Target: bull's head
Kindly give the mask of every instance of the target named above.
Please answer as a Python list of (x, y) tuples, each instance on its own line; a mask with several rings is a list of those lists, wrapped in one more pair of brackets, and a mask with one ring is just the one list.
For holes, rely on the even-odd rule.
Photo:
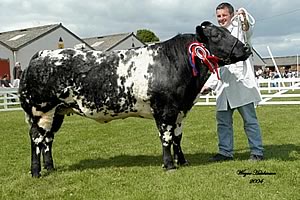
[(220, 59), (219, 62), (220, 65), (236, 63), (237, 62), (246, 60), (251, 54), (251, 48), (247, 45), (244, 44), (235, 37), (231, 35), (231, 34), (226, 28), (218, 27), (209, 22), (203, 22), (201, 25), (196, 27), (196, 36), (198, 41), (204, 43), (206, 47), (210, 52), (212, 54), (216, 56)]

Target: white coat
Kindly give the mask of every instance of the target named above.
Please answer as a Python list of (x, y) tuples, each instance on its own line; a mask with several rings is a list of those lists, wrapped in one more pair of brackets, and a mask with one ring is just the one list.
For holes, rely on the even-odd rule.
[[(209, 87), (216, 92), (216, 106), (218, 111), (227, 110), (228, 104), (229, 103), (230, 108), (235, 108), (251, 103), (258, 103), (261, 99), (261, 95), (257, 85), (254, 72), (253, 61), (253, 56), (251, 56), (245, 61), (241, 61), (234, 64), (219, 67), (220, 80), (217, 79), (216, 73), (211, 75), (208, 80), (205, 84), (205, 86)], [(247, 42), (250, 43), (250, 39), (252, 32), (253, 27), (250, 26), (249, 30), (243, 33), (241, 29), (237, 26), (233, 26), (231, 23), (227, 28), (231, 33), (234, 36), (244, 43), (245, 43), (244, 37), (247, 36)]]

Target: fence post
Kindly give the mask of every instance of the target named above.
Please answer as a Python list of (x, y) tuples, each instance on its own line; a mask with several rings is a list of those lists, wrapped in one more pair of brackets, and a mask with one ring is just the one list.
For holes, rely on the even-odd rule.
[(268, 85), (268, 93), (271, 93), (271, 81), (272, 79), (270, 77), (267, 83)]
[(8, 98), (8, 94), (6, 93), (4, 93), (3, 97), (4, 95), (4, 110), (8, 109), (8, 104), (7, 106), (8, 101), (7, 96)]

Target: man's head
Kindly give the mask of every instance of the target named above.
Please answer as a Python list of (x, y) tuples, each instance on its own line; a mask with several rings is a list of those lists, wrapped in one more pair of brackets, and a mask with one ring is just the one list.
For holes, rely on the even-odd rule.
[(230, 25), (232, 17), (234, 16), (234, 9), (232, 5), (228, 3), (222, 3), (218, 5), (216, 9), (216, 14), (217, 20), (220, 26), (226, 28)]

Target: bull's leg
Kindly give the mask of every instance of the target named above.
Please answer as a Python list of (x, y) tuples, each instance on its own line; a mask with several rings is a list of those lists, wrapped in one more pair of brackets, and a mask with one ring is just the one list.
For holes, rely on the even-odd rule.
[[(46, 153), (46, 149), (52, 148), (52, 140), (47, 139), (47, 141), (46, 142), (46, 137), (53, 135), (52, 132), (52, 128), (54, 124), (54, 118), (55, 108), (52, 109), (47, 112), (37, 111), (35, 107), (32, 107), (33, 117), (31, 117), (32, 121), (31, 130), (30, 128), (31, 148), (31, 173), (33, 177), (40, 177), (41, 168), (40, 155), (44, 150)], [(48, 163), (47, 164), (49, 168), (53, 168), (53, 165), (52, 156), (44, 156), (49, 158), (43, 160)], [(51, 151), (49, 151), (50, 153), (51, 155)]]
[(52, 154), (52, 146), (54, 138), (54, 134), (58, 131), (62, 124), (63, 123), (64, 115), (55, 115), (53, 121), (52, 126), (50, 131), (46, 133), (43, 149), (42, 151), (43, 155), (43, 160), (44, 168), (50, 171), (54, 170), (54, 166)]
[(184, 156), (184, 155), (181, 148), (182, 130), (182, 128), (181, 123), (177, 123), (176, 126), (176, 128), (174, 132), (173, 146), (174, 158), (174, 162), (179, 165), (187, 165), (188, 163)]
[(171, 170), (176, 168), (171, 154), (171, 146), (173, 142), (174, 132), (174, 125), (169, 125), (162, 123), (157, 123), (158, 126), (160, 134), (160, 139), (162, 143), (163, 155), (163, 160), (164, 164), (163, 167), (167, 170)]
[(41, 173), (40, 175), (41, 169), (40, 156), (43, 144), (42, 142), (44, 138), (44, 130), (39, 127), (38, 126), (36, 123), (33, 123), (29, 132), (31, 140), (31, 171), (32, 177), (40, 177)]
[(43, 163), (44, 169), (47, 169), (49, 171), (54, 170), (54, 167), (52, 155), (52, 145), (54, 137), (54, 134), (52, 133), (47, 133), (45, 138), (45, 142), (44, 142), (42, 151), (43, 157)]

